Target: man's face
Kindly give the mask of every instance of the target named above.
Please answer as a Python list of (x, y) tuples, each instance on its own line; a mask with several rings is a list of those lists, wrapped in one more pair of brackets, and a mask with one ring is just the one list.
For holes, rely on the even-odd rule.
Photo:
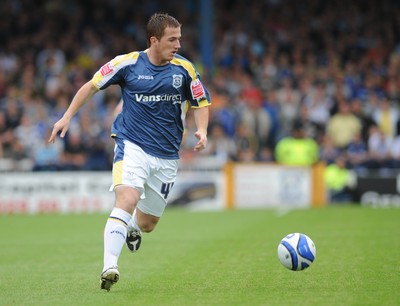
[(168, 27), (165, 30), (163, 35), (160, 40), (155, 40), (154, 46), (158, 53), (159, 57), (162, 62), (167, 62), (171, 61), (180, 48), (181, 47), (180, 43), (181, 35), (181, 28), (179, 27), (176, 28)]

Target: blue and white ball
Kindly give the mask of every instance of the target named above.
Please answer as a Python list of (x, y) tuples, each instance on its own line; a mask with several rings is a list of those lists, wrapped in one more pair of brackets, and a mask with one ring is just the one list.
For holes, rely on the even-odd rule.
[(280, 242), (278, 246), (278, 257), (283, 266), (290, 270), (296, 271), (300, 271), (305, 269), (309, 267), (314, 261), (316, 256), (316, 248), (314, 243), (307, 235), (300, 233), (292, 233), (283, 238)]

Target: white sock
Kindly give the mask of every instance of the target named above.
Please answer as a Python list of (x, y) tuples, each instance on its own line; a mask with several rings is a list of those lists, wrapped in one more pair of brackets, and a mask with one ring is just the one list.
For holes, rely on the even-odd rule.
[(131, 218), (130, 214), (122, 209), (114, 208), (111, 213), (106, 223), (104, 233), (104, 264), (103, 271), (113, 266), (118, 266), (118, 260), (122, 249), (124, 245), (127, 234), (127, 224)]
[(132, 217), (128, 223), (128, 227), (127, 225), (128, 231), (131, 231), (136, 230), (141, 231), (141, 230), (137, 223), (136, 208), (135, 208), (134, 212), (132, 216)]

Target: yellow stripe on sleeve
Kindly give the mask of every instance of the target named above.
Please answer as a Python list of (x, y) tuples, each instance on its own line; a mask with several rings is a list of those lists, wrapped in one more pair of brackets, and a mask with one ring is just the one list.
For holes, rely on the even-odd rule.
[[(94, 75), (92, 79), (92, 82), (94, 86), (98, 89), (99, 89), (113, 76), (122, 68), (126, 66), (131, 64), (135, 64), (139, 56), (139, 52), (135, 51), (127, 54), (121, 55), (118, 56), (113, 59), (100, 68)], [(112, 67), (112, 70), (108, 73), (104, 75), (101, 73), (102, 69), (107, 65), (109, 66), (107, 67)]]
[(193, 105), (190, 107), (195, 108), (200, 108), (204, 107), (209, 106), (211, 105), (209, 101), (206, 99), (204, 99), (199, 102), (198, 103), (199, 105), (197, 106), (193, 106)]
[(172, 64), (181, 66), (185, 68), (189, 74), (192, 79), (192, 80), (196, 79), (196, 73), (195, 69), (191, 63), (189, 61), (182, 59), (174, 57), (172, 61), (171, 62)]

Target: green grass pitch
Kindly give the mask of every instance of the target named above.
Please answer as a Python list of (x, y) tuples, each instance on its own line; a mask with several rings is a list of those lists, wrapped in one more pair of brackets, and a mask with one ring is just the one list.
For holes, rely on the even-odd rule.
[[(346, 305), (400, 305), (400, 209), (373, 209), (356, 206), (318, 208), (285, 212), (277, 210), (236, 210), (221, 212), (193, 212), (172, 208), (168, 209), (153, 234), (144, 234), (141, 250), (133, 255), (124, 247), (119, 263), (121, 278), (109, 293), (99, 289), (99, 276), (102, 268), (103, 248), (103, 229), (107, 216), (102, 214), (25, 216), (21, 215), (0, 216), (0, 305), (186, 305)], [(284, 268), (277, 259), (277, 246), (281, 238), (292, 232), (302, 232), (310, 236), (316, 244), (317, 252), (316, 259), (311, 267), (303, 271), (291, 271)]]

